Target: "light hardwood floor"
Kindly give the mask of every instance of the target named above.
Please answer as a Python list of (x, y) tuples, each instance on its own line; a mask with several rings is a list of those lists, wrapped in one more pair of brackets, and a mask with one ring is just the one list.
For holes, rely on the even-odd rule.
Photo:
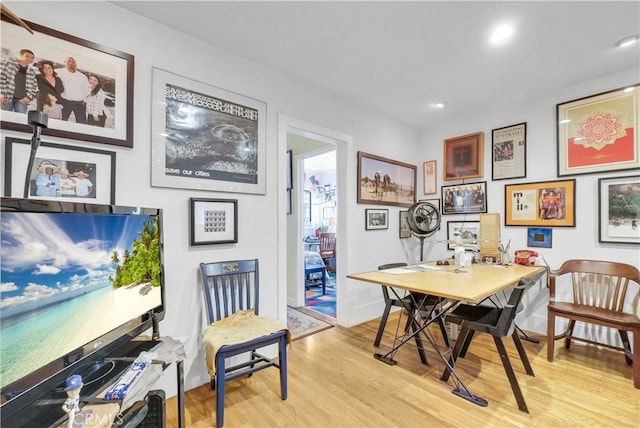
[[(335, 327), (294, 342), (289, 350), (288, 400), (280, 400), (277, 369), (268, 369), (228, 384), (225, 400), (225, 427), (444, 427), (449, 426), (484, 427), (640, 427), (640, 390), (633, 388), (631, 367), (626, 365), (622, 353), (575, 342), (568, 353), (559, 341), (556, 347), (556, 357), (553, 363), (547, 363), (545, 338), (539, 335), (540, 344), (523, 342), (536, 375), (532, 378), (526, 375), (510, 338), (505, 340), (513, 366), (527, 402), (530, 414), (519, 411), (491, 336), (484, 334), (476, 335), (465, 358), (457, 364), (459, 374), (472, 391), (488, 400), (488, 407), (480, 407), (451, 394), (453, 380), (446, 384), (438, 380), (444, 366), (432, 351), (428, 353), (430, 366), (421, 365), (415, 347), (406, 347), (396, 354), (397, 366), (391, 366), (374, 359), (373, 341), (378, 324), (377, 320), (351, 328)], [(215, 426), (215, 393), (207, 384), (186, 392), (186, 426), (199, 428)], [(379, 350), (389, 350), (397, 319), (391, 316)], [(167, 427), (177, 427), (176, 397), (167, 400)]]

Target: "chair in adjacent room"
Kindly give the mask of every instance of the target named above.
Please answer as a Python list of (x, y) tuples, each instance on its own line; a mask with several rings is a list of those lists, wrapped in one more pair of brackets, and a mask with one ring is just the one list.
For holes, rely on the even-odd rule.
[[(259, 263), (257, 259), (200, 264), (204, 293), (209, 325), (205, 330), (202, 337), (207, 363), (207, 367), (211, 377), (211, 386), (216, 392), (216, 427), (221, 427), (224, 422), (224, 395), (226, 382), (242, 377), (251, 376), (254, 372), (271, 367), (279, 368), (280, 375), (280, 393), (283, 400), (287, 399), (287, 346), (291, 340), (289, 330), (277, 321), (259, 315)], [(274, 344), (278, 345), (278, 359), (267, 357), (257, 352), (261, 348)], [(227, 358), (246, 355), (247, 360), (227, 366)]]
[(319, 253), (324, 261), (328, 271), (335, 273), (335, 270), (328, 260), (336, 257), (336, 233), (321, 233), (319, 239)]
[[(554, 355), (554, 344), (557, 339), (564, 339), (565, 348), (570, 349), (572, 339), (623, 351), (628, 365), (633, 365), (633, 379), (635, 388), (640, 388), (640, 318), (635, 314), (624, 312), (626, 296), (630, 281), (640, 285), (640, 272), (636, 266), (618, 262), (574, 259), (565, 261), (560, 268), (552, 272), (549, 283), (548, 322), (547, 341), (547, 360), (553, 363)], [(612, 346), (572, 335), (577, 321), (617, 329), (622, 342), (622, 347)], [(555, 336), (556, 317), (569, 319), (566, 332)], [(628, 333), (630, 330), (633, 335), (633, 352), (631, 348)], [(563, 275), (570, 275), (570, 281), (558, 280)]]
[[(381, 285), (385, 305), (374, 343), (374, 347), (379, 347), (386, 325), (392, 307), (398, 307), (414, 315), (408, 317), (404, 329), (405, 334), (411, 329), (415, 332), (419, 327), (415, 322), (415, 318), (420, 316), (420, 313), (427, 315), (435, 311), (435, 316), (438, 316), (437, 320), (444, 338), (448, 343), (448, 338), (443, 319), (439, 316), (437, 306), (439, 303), (437, 298), (423, 295), (419, 293), (407, 294), (401, 298), (393, 293), (389, 293), (389, 286)], [(428, 364), (424, 351), (421, 338), (416, 334), (416, 342), (420, 355), (421, 360), (424, 364)], [(377, 270), (384, 270), (408, 266), (407, 263), (399, 262), (380, 265)]]
[[(461, 325), (461, 330), (451, 355), (450, 363), (454, 364), (457, 359), (465, 356), (475, 332), (487, 333), (492, 335), (513, 392), (520, 410), (529, 414), (525, 399), (519, 385), (502, 338), (511, 335), (526, 372), (530, 376), (535, 376), (515, 326), (514, 321), (517, 310), (526, 289), (538, 280), (541, 275), (531, 279), (523, 278), (511, 292), (507, 304), (501, 307), (478, 305), (460, 304), (453, 311), (446, 315), (445, 321)], [(441, 380), (448, 381), (451, 372), (447, 367), (442, 375)]]

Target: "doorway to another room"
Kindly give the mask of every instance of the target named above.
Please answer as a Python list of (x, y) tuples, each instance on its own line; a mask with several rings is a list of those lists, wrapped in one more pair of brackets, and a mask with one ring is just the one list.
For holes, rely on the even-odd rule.
[(303, 191), (303, 205), (301, 222), (304, 226), (304, 283), (305, 307), (310, 310), (335, 319), (337, 298), (336, 291), (336, 276), (337, 264), (336, 260), (337, 228), (337, 201), (336, 150), (333, 148), (324, 152), (311, 154), (302, 160), (304, 182), (301, 187)]

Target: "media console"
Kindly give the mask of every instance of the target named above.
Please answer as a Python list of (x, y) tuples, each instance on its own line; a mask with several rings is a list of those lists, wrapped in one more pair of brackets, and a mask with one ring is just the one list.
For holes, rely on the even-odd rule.
[[(104, 404), (118, 403), (119, 414), (124, 414), (130, 408), (144, 400), (152, 386), (162, 373), (172, 363), (176, 362), (177, 383), (178, 427), (184, 428), (184, 361), (185, 357), (183, 345), (179, 341), (166, 337), (155, 339), (147, 337), (139, 337), (128, 342), (105, 357), (79, 369), (77, 373), (83, 377), (83, 385), (80, 396), (80, 415), (84, 406), (90, 405), (94, 407)], [(3, 425), (16, 428), (40, 426), (53, 428), (66, 425), (67, 417), (62, 408), (67, 396), (64, 383), (41, 395), (25, 408), (3, 421)], [(104, 391), (117, 381), (119, 377), (139, 355), (143, 351), (153, 353), (155, 358), (139, 380), (134, 385), (123, 400), (107, 400), (103, 398)]]

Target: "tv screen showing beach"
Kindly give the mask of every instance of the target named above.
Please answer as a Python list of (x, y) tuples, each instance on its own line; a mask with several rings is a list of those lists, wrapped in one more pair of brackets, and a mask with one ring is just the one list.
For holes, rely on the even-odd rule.
[(147, 215), (41, 213), (19, 212), (3, 212), (1, 217), (0, 324), (0, 382), (2, 387), (67, 354), (132, 320), (162, 305), (160, 249), (157, 216)]

